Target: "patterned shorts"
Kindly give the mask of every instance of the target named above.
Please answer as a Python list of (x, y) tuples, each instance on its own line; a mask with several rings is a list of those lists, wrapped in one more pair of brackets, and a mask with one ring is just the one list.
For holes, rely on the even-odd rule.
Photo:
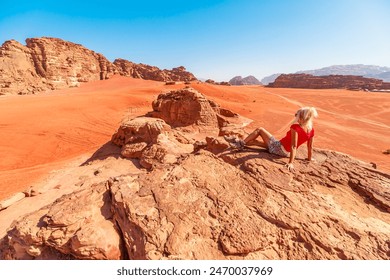
[(280, 141), (277, 140), (272, 136), (269, 141), (268, 150), (270, 153), (275, 154), (281, 156), (287, 157), (289, 154), (289, 153), (285, 151), (285, 150), (282, 146), (280, 142)]

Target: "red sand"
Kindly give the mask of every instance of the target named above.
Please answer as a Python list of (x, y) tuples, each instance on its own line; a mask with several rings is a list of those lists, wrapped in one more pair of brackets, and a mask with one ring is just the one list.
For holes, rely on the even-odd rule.
[[(161, 91), (184, 87), (184, 85), (167, 86), (163, 83), (122, 77), (114, 77), (110, 80), (87, 83), (80, 87), (31, 96), (5, 96), (0, 98), (0, 200), (18, 191), (23, 191), (50, 172), (62, 166), (77, 156), (91, 154), (110, 140), (123, 118), (128, 115), (136, 116), (141, 115), (151, 110), (151, 103)], [(346, 153), (368, 162), (375, 162), (380, 170), (390, 171), (390, 155), (382, 154), (384, 150), (390, 149), (390, 95), (386, 93), (371, 93), (342, 90), (315, 90), (267, 88), (256, 86), (218, 86), (205, 84), (190, 85), (222, 106), (254, 120), (247, 132), (258, 126), (263, 126), (278, 138), (284, 135), (287, 130), (281, 130), (293, 117), (296, 110), (301, 106), (314, 106), (318, 109), (319, 117), (315, 122), (316, 134), (316, 146)]]

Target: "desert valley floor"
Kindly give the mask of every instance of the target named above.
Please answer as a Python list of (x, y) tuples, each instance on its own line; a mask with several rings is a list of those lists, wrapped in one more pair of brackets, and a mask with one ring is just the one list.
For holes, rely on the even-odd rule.
[[(0, 200), (20, 191), (25, 190), (47, 176), (51, 172), (69, 165), (82, 156), (88, 157), (109, 141), (117, 129), (122, 119), (142, 115), (150, 111), (152, 102), (160, 93), (173, 89), (183, 88), (184, 84), (168, 85), (158, 82), (115, 76), (108, 80), (87, 83), (78, 88), (54, 91), (31, 96), (1, 96), (0, 101)], [(320, 148), (334, 150), (345, 153), (364, 161), (376, 163), (378, 169), (386, 172), (390, 172), (390, 156), (382, 152), (390, 148), (390, 95), (386, 93), (361, 92), (344, 90), (320, 90), (269, 88), (258, 86), (223, 86), (192, 82), (191, 86), (222, 106), (254, 121), (245, 129), (249, 133), (253, 129), (260, 126), (264, 127), (278, 138), (283, 137), (287, 130), (286, 124), (291, 121), (296, 110), (301, 106), (315, 106), (320, 116), (315, 122), (316, 135), (315, 146)]]

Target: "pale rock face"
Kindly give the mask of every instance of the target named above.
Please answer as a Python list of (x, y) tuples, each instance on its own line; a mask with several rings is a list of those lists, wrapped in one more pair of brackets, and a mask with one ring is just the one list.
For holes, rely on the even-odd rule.
[(0, 49), (0, 95), (3, 95), (11, 93), (26, 94), (43, 90), (47, 87), (41, 77), (36, 73), (31, 50), (14, 40), (10, 40), (5, 42)]
[(24, 46), (13, 40), (5, 42), (0, 49), (0, 74), (1, 94), (24, 94), (35, 93), (42, 91), (80, 86), (80, 82), (85, 82), (109, 78), (114, 72), (115, 68), (106, 58), (80, 45), (65, 41), (60, 39), (42, 37), (44, 38), (33, 38), (25, 40), (28, 45)]
[(50, 38), (43, 38), (37, 39), (34, 38), (26, 40), (27, 46), (31, 51), (37, 72), (40, 76), (45, 78), (50, 81), (54, 89), (79, 86), (80, 82), (84, 82), (105, 79), (114, 74), (114, 68), (108, 60), (101, 55), (87, 49), (80, 45), (58, 39)]

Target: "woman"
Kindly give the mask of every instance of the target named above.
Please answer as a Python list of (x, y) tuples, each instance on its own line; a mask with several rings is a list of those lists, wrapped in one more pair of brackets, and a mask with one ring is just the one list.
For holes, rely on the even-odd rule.
[(312, 161), (312, 155), (314, 131), (313, 126), (313, 118), (319, 117), (315, 107), (303, 107), (296, 112), (295, 117), (290, 128), (285, 137), (278, 141), (266, 130), (263, 128), (256, 129), (243, 140), (241, 139), (225, 137), (226, 140), (230, 142), (231, 146), (235, 148), (242, 149), (245, 145), (249, 144), (259, 136), (261, 136), (263, 143), (257, 143), (261, 146), (267, 148), (270, 153), (286, 157), (289, 156), (289, 161), (286, 165), (290, 172), (294, 169), (293, 163), (295, 159), (297, 148), (307, 141), (308, 155), (308, 160)]

